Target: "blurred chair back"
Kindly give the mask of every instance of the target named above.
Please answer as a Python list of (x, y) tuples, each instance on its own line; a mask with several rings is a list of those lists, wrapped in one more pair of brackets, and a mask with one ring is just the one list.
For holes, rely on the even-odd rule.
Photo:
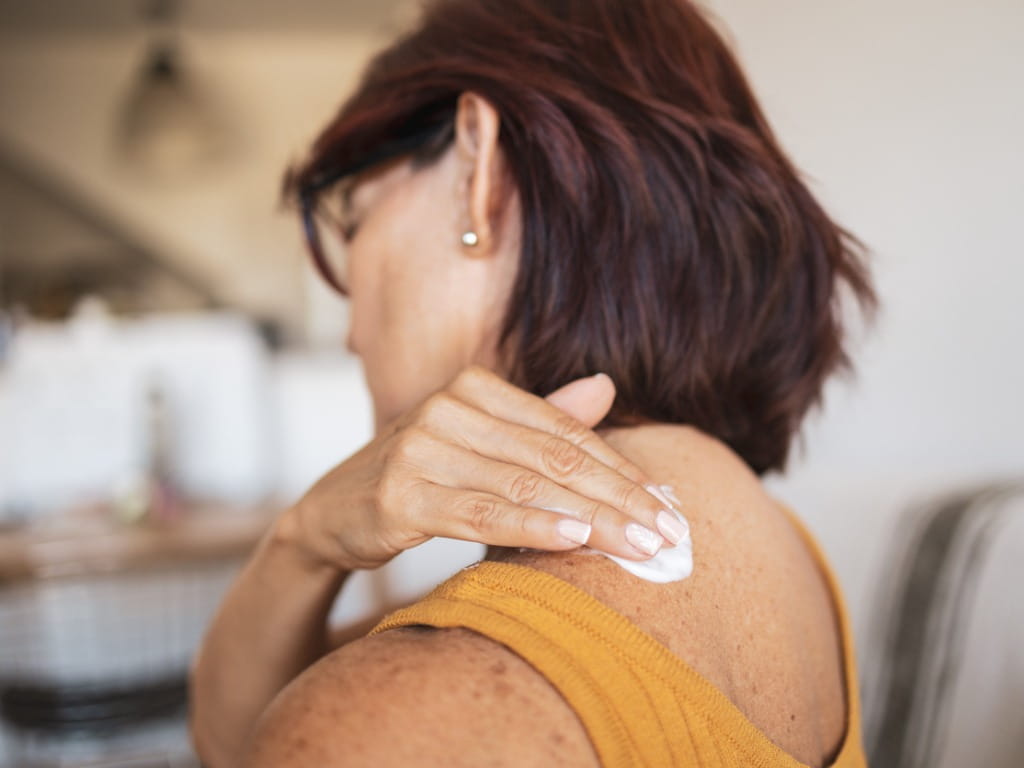
[(863, 666), (876, 672), (874, 680), (865, 680), (865, 740), (872, 768), (961, 768), (966, 765), (1005, 768), (1024, 766), (1024, 491), (1024, 480), (964, 490), (926, 503), (908, 513), (889, 565), (881, 578), (879, 619)]

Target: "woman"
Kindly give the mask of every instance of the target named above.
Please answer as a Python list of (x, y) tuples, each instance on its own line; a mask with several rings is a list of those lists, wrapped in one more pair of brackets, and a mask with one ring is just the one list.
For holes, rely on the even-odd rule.
[[(349, 348), (361, 357), (375, 408), (376, 436), (281, 515), (229, 593), (207, 636), (194, 672), (192, 721), (197, 747), (207, 766), (374, 765), (863, 765), (853, 648), (841, 596), (821, 551), (792, 512), (766, 494), (760, 477), (785, 467), (791, 441), (830, 373), (848, 367), (837, 292), (845, 285), (869, 312), (876, 301), (856, 240), (825, 215), (777, 144), (734, 58), (703, 16), (684, 0), (445, 0), (430, 5), (417, 28), (374, 59), (359, 87), (285, 183), (302, 208), (310, 248), (325, 278), (352, 301)], [(344, 644), (325, 629), (328, 610), (351, 570), (378, 567), (399, 552), (439, 535), (488, 543), (486, 562), (461, 572), (430, 596)]]

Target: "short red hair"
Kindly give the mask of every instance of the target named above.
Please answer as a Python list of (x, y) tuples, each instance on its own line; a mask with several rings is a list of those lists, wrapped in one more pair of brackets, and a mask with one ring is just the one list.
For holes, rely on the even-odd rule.
[(867, 315), (878, 307), (861, 242), (827, 216), (779, 145), (737, 62), (703, 12), (686, 0), (438, 0), (427, 5), (418, 26), (372, 59), (358, 88), (316, 140), (309, 160), (289, 174), (286, 186), (293, 192), (330, 169), (350, 165), (384, 145), (436, 125), (436, 138), (419, 150), (413, 161), (428, 164), (449, 144), (459, 93), (472, 90), (492, 103), (502, 119), (499, 140), (522, 207), (522, 252), (498, 344), (514, 384), (541, 396), (576, 378), (604, 370), (616, 381), (617, 398), (602, 426), (658, 421), (690, 424), (726, 442), (757, 474), (784, 469), (792, 440), (809, 408), (820, 403), (825, 378), (837, 370), (850, 368), (838, 295), (844, 283)]

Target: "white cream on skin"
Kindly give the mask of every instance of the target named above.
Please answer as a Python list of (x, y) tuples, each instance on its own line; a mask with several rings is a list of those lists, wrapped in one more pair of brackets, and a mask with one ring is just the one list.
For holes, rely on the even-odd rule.
[[(686, 527), (686, 532), (682, 539), (673, 547), (667, 541), (652, 558), (641, 561), (631, 560), (586, 547), (581, 547), (578, 553), (601, 555), (611, 560), (638, 578), (655, 583), (668, 583), (682, 580), (691, 575), (693, 569), (692, 542), (687, 521), (677, 508), (681, 504), (671, 485), (648, 485), (647, 490), (665, 504), (668, 509)], [(565, 514), (566, 510), (547, 508)]]
[(648, 490), (666, 504), (668, 508), (686, 527), (686, 535), (674, 546), (664, 545), (653, 557), (643, 561), (634, 561), (594, 550), (590, 550), (608, 558), (632, 574), (647, 581), (657, 583), (668, 583), (682, 580), (691, 575), (693, 569), (692, 546), (688, 523), (683, 515), (677, 509), (680, 503), (670, 484), (669, 485), (648, 486)]

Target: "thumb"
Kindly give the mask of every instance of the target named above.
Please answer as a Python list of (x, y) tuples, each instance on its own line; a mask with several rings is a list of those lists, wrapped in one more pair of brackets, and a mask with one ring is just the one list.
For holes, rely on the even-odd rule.
[(607, 374), (599, 373), (594, 376), (578, 379), (563, 386), (546, 396), (547, 401), (590, 427), (597, 425), (610, 409), (616, 394), (614, 383)]

